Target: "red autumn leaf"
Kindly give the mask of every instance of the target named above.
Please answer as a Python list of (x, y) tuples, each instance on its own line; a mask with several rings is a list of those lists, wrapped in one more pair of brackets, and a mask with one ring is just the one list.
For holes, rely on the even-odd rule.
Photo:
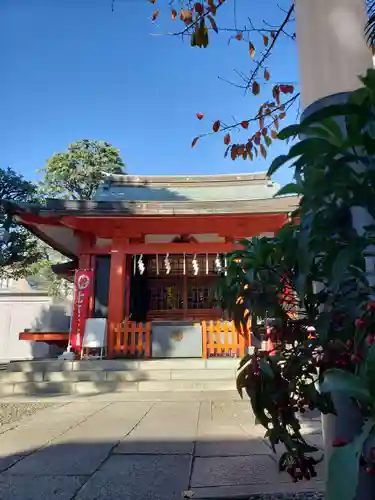
[(266, 149), (262, 143), (260, 146), (260, 151), (264, 159), (266, 159), (267, 155), (267, 153)]
[(230, 143), (230, 134), (226, 134), (224, 137), (224, 143), (225, 145), (229, 145)]
[(267, 47), (269, 43), (269, 39), (267, 35), (263, 35), (263, 39), (265, 47)]
[(152, 17), (152, 21), (155, 21), (159, 13), (159, 9), (158, 9), (154, 11)]
[(275, 99), (278, 105), (280, 104), (280, 90), (279, 86), (275, 86), (273, 89), (273, 96)]
[(189, 10), (181, 9), (180, 14), (180, 20), (183, 21), (186, 25), (191, 23), (192, 21), (192, 17), (193, 15), (191, 10)]
[(193, 148), (195, 146), (199, 139), (199, 137), (195, 137), (192, 142), (191, 147)]
[(285, 118), (286, 114), (285, 113), (281, 113), (279, 116), (280, 121), (281, 120)]
[(264, 77), (266, 81), (269, 81), (270, 79), (270, 74), (268, 70), (266, 68), (264, 72)]
[(210, 22), (212, 28), (217, 34), (218, 32), (218, 30), (217, 25), (213, 17), (209, 15), (208, 18)]
[(246, 149), (248, 153), (249, 155), (253, 147), (252, 141), (250, 140), (249, 140), (246, 145)]
[(220, 128), (220, 120), (216, 120), (213, 125), (213, 127), (212, 127), (214, 132), (218, 132)]
[(267, 128), (263, 128), (262, 131), (262, 135), (265, 136), (267, 135)]
[(253, 58), (255, 57), (255, 48), (252, 42), (250, 42), (249, 45), (249, 49), (250, 57)]
[(252, 85), (252, 92), (254, 95), (258, 95), (260, 91), (260, 86), (255, 80)]
[(242, 157), (245, 161), (247, 157), (247, 153), (246, 149), (243, 149), (241, 155), (242, 153)]
[(241, 122), (241, 124), (242, 128), (247, 129), (249, 125), (249, 121), (244, 120), (244, 121)]
[(199, 112), (196, 114), (196, 117), (200, 120), (202, 120), (204, 116), (203, 113)]
[(234, 160), (237, 158), (238, 154), (238, 147), (239, 146), (235, 145), (233, 147), (232, 145), (231, 152), (231, 159)]
[(256, 145), (260, 145), (261, 140), (261, 136), (259, 132), (259, 136), (258, 133), (257, 133), (254, 138), (254, 141)]
[(282, 84), (284, 85), (280, 85), (280, 91), (285, 94), (289, 94), (294, 92), (294, 86), (292, 85), (288, 85)]
[(196, 11), (198, 15), (202, 15), (204, 11), (204, 9), (202, 3), (198, 2), (196, 2), (194, 6), (194, 10)]
[(240, 41), (242, 40), (243, 36), (242, 32), (240, 32), (236, 34), (235, 38), (239, 41)]
[(177, 11), (174, 9), (172, 9), (171, 12), (171, 16), (173, 21), (176, 19), (177, 15)]
[(271, 135), (273, 139), (277, 139), (278, 135), (276, 130), (272, 130), (271, 133)]

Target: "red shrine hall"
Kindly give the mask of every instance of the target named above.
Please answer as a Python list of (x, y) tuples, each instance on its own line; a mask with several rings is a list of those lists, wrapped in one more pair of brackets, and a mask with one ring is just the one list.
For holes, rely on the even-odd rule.
[[(226, 320), (215, 302), (215, 284), (219, 274), (225, 274), (226, 255), (238, 247), (237, 240), (260, 235), (273, 235), (286, 221), (299, 202), (296, 197), (274, 197), (280, 187), (263, 173), (250, 174), (193, 176), (147, 176), (111, 175), (100, 186), (91, 201), (71, 201), (52, 199), (39, 206), (8, 202), (4, 202), (16, 221), (68, 258), (68, 262), (53, 266), (54, 272), (72, 279), (85, 271), (90, 281), (87, 299), (79, 305), (82, 318), (105, 318), (107, 322), (107, 357), (207, 357), (213, 355), (243, 355), (249, 345), (249, 333), (236, 331), (232, 322)], [(68, 342), (69, 332), (21, 332), (20, 339)]]

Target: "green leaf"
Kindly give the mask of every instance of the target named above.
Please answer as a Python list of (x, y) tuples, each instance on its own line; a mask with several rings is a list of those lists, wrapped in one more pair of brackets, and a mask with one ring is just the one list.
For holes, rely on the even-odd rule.
[(304, 129), (306, 127), (304, 127), (299, 124), (293, 124), (281, 130), (278, 134), (278, 138), (282, 140), (285, 140), (289, 138), (299, 136)]
[(299, 195), (303, 194), (303, 191), (302, 186), (299, 185), (294, 183), (289, 183), (281, 188), (274, 196), (276, 197), (279, 196), (295, 194)]
[(289, 156), (290, 155), (280, 155), (280, 156), (274, 159), (269, 169), (268, 168), (267, 176), (271, 177), (272, 175), (278, 171), (280, 167), (284, 165), (285, 163), (291, 159)]
[(346, 272), (349, 266), (353, 259), (353, 251), (356, 252), (359, 250), (348, 247), (340, 251), (335, 262), (333, 266), (332, 273), (332, 286), (335, 290), (342, 282), (346, 276)]
[(327, 106), (313, 113), (305, 118), (302, 123), (303, 126), (307, 126), (316, 123), (320, 123), (324, 120), (328, 118), (335, 118), (341, 116), (346, 116), (360, 113), (360, 107), (355, 104), (348, 104), (340, 104)]
[(338, 369), (329, 369), (324, 374), (323, 381), (320, 386), (320, 391), (323, 393), (337, 393), (345, 395), (350, 398), (351, 397), (368, 404), (371, 399), (370, 394), (363, 381), (360, 377), (345, 371)]
[(328, 130), (330, 131), (330, 132), (337, 140), (342, 141), (344, 138), (342, 129), (339, 124), (336, 118), (327, 118), (326, 119), (322, 121), (322, 125)]
[(291, 148), (289, 153), (289, 157), (292, 158), (302, 155), (317, 156), (331, 152), (333, 148), (331, 143), (326, 140), (322, 138), (309, 138), (301, 141), (295, 145)]
[(274, 374), (271, 368), (265, 359), (260, 359), (259, 362), (259, 364), (261, 372), (269, 378), (273, 379), (274, 378)]
[(360, 435), (356, 437), (353, 441), (342, 447), (333, 448), (328, 465), (328, 474), (326, 488), (326, 500), (354, 500), (357, 492), (359, 467), (359, 459), (365, 442), (368, 438), (374, 424), (371, 420), (365, 423)]
[[(359, 106), (363, 105), (370, 95), (369, 90), (368, 88), (363, 88), (358, 89), (351, 94), (350, 98), (350, 102), (354, 104)], [(361, 77), (360, 75), (359, 79), (364, 83), (366, 82), (366, 77)]]
[(272, 143), (272, 140), (271, 139), (267, 134), (264, 138), (265, 142), (268, 148), (269, 147), (270, 147)]

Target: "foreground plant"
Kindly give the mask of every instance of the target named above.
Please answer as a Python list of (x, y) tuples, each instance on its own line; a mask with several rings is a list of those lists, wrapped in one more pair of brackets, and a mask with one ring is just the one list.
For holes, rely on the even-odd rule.
[[(296, 222), (281, 230), (275, 238), (258, 240), (245, 245), (243, 252), (232, 256), (232, 267), (237, 269), (227, 277), (226, 290), (230, 300), (222, 294), (228, 308), (238, 321), (244, 321), (251, 310), (259, 317), (274, 317), (273, 336), (277, 343), (273, 352), (265, 353), (257, 350), (241, 362), (237, 382), (239, 392), (246, 391), (258, 422), (264, 426), (272, 446), (282, 442), (287, 449), (280, 459), (280, 470), (286, 470), (295, 481), (314, 477), (317, 460), (313, 454), (318, 450), (309, 445), (301, 434), (300, 414), (317, 408), (323, 414), (335, 414), (339, 398), (358, 415), (360, 424), (351, 437), (337, 436), (332, 443), (333, 450), (328, 462), (327, 500), (352, 500), (356, 497), (360, 468), (372, 475), (375, 471), (374, 425), (375, 421), (375, 308), (372, 265), (374, 261), (375, 227), (375, 167), (373, 161), (375, 150), (375, 72), (371, 69), (362, 80), (364, 87), (352, 93), (348, 102), (327, 107), (307, 117), (302, 123), (283, 130), (278, 136), (284, 140), (298, 136), (304, 138), (290, 148), (289, 154), (275, 159), (269, 171), (270, 176), (287, 162), (294, 170), (295, 182), (284, 187), (279, 194), (300, 194), (299, 208), (294, 215)], [(292, 314), (285, 296), (281, 277), (287, 280), (293, 299)], [(316, 334), (309, 337), (308, 326), (314, 327)], [(346, 419), (345, 415), (338, 413), (338, 419)]]

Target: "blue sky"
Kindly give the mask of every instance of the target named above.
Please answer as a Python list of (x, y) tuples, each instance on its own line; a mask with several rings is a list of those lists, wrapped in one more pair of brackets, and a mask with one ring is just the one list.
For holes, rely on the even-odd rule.
[[(229, 33), (212, 37), (209, 49), (190, 48), (189, 43), (172, 36), (151, 36), (151, 33), (164, 33), (182, 25), (170, 22), (170, 15), (166, 8), (167, 0), (158, 0), (161, 10), (156, 23), (152, 24), (150, 19), (154, 8), (147, 0), (115, 0), (115, 11), (111, 12), (111, 0), (0, 0), (0, 43), (2, 59), (0, 133), (2, 144), (0, 151), (1, 167), (11, 166), (32, 180), (37, 178), (36, 170), (42, 167), (48, 157), (59, 151), (64, 151), (71, 142), (83, 138), (107, 140), (119, 149), (130, 173), (159, 175), (168, 174), (207, 174), (265, 171), (272, 157), (285, 151), (286, 146), (280, 143), (274, 145), (267, 161), (260, 159), (253, 162), (225, 159), (222, 135), (201, 139), (194, 149), (189, 146), (195, 136), (210, 129), (215, 118), (227, 122), (251, 118), (263, 100), (219, 80), (219, 76), (236, 82), (235, 68), (248, 74), (252, 68), (246, 43), (234, 40), (228, 45)], [(280, 44), (269, 65), (273, 81), (299, 83), (295, 43), (286, 38)], [(288, 5), (286, 0), (262, 2), (236, 0), (238, 26), (244, 25), (243, 16), (251, 13), (255, 25), (260, 25), (263, 17), (272, 22), (282, 15), (275, 4)], [(233, 27), (233, 9), (228, 1), (217, 14), (218, 24)], [(290, 180), (290, 171), (285, 170), (275, 179), (282, 183)], [(245, 140), (243, 133), (233, 133), (234, 140)], [(194, 115), (199, 111), (206, 115), (200, 123)], [(255, 46), (260, 46), (259, 35), (253, 35)], [(297, 118), (295, 110), (287, 119), (294, 122)]]

